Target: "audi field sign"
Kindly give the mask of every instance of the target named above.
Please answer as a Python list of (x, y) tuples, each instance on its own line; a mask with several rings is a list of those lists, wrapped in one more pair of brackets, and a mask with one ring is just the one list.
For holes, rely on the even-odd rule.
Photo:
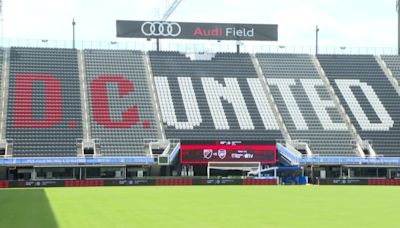
[(241, 24), (219, 23), (196, 23), (180, 22), (158, 21), (133, 21), (117, 20), (116, 24), (117, 26), (117, 37), (138, 38), (158, 38), (181, 39), (204, 39), (227, 40), (247, 40), (270, 41), (278, 41), (278, 26), (274, 24)]

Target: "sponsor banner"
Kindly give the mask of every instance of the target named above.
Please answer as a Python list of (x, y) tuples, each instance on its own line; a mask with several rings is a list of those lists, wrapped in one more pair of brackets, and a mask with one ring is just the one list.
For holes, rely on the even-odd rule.
[(242, 40), (265, 41), (278, 41), (278, 25), (274, 24), (243, 24), (221, 23), (202, 23), (182, 22), (160, 21), (138, 21), (116, 20), (117, 33), (117, 37), (136, 38), (157, 38), (180, 39), (203, 39), (226, 40)]
[[(232, 179), (226, 178), (200, 179), (174, 178), (172, 179), (143, 179), (121, 180), (105, 180), (101, 179), (91, 180), (54, 180), (32, 181), (8, 181), (6, 180), (0, 181), (0, 188), (15, 188), (38, 187), (85, 187), (108, 186), (142, 186), (165, 185), (277, 185), (277, 179)], [(400, 179), (340, 179), (336, 178), (336, 179), (329, 178), (327, 179), (320, 179), (319, 184), (324, 185), (395, 185), (400, 186)]]
[(23, 188), (28, 187), (63, 187), (64, 185), (64, 181), (60, 180), (47, 180), (45, 181), (9, 181), (9, 186), (10, 188), (23, 187)]
[(368, 185), (400, 185), (400, 179), (369, 179), (368, 181)]
[(155, 185), (155, 181), (150, 179), (133, 179), (131, 180), (105, 180), (104, 183), (105, 186), (142, 186), (151, 185)]
[(142, 179), (120, 180), (105, 180), (101, 179), (91, 180), (59, 180), (37, 181), (0, 181), (0, 188), (9, 188), (42, 187), (86, 187), (109, 186), (133, 186), (174, 185), (178, 186), (183, 185), (276, 185), (276, 179), (231, 179), (227, 178), (211, 179), (202, 179), (180, 178), (172, 178), (170, 179), (166, 178), (164, 179)]
[(180, 158), (181, 164), (206, 164), (209, 162), (260, 162), (263, 164), (271, 164), (276, 163), (276, 144), (267, 144), (257, 141), (243, 141), (237, 140), (233, 141), (225, 140), (221, 140), (217, 141), (205, 141), (189, 142), (181, 141), (181, 151)]
[(104, 180), (102, 179), (92, 179), (90, 180), (65, 180), (64, 183), (65, 187), (87, 187), (100, 186), (104, 186)]
[(362, 164), (369, 165), (399, 165), (400, 163), (400, 157), (369, 157), (365, 158), (361, 157), (302, 157), (298, 160), (301, 165), (316, 164), (354, 164), (358, 165)]
[(193, 179), (193, 185), (242, 185), (242, 180), (240, 179)]
[(277, 185), (277, 179), (243, 179), (242, 181), (242, 185)]
[(320, 180), (319, 184), (324, 185), (368, 185), (368, 179), (320, 179)]
[(8, 188), (9, 186), (9, 181), (5, 180), (0, 180), (0, 188)]
[(156, 179), (155, 181), (155, 185), (192, 185), (193, 180), (191, 179), (174, 178), (172, 179)]

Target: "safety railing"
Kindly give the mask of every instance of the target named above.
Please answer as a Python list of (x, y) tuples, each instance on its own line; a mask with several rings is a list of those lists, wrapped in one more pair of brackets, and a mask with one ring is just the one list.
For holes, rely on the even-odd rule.
[[(239, 44), (241, 52), (256, 53), (292, 53), (315, 54), (315, 46), (303, 46), (278, 44), (274, 45), (264, 42), (253, 41), (249, 42), (243, 41), (207, 41), (201, 40), (197, 41), (189, 40), (168, 40), (162, 39), (160, 42), (160, 50), (167, 51), (176, 51), (188, 53), (205, 52), (215, 53), (216, 52), (236, 52), (237, 45)], [(116, 38), (115, 40), (105, 41), (76, 41), (74, 46), (78, 49), (112, 49), (135, 50), (149, 51), (150, 50), (156, 50), (156, 39), (126, 39)], [(328, 54), (375, 55), (397, 55), (397, 48), (393, 47), (357, 47), (335, 46), (321, 46), (317, 49), (319, 54)], [(0, 40), (0, 47), (10, 47), (14, 46), (21, 47), (32, 47), (63, 48), (72, 48), (73, 44), (71, 40), (30, 39), (10, 39), (4, 38)]]

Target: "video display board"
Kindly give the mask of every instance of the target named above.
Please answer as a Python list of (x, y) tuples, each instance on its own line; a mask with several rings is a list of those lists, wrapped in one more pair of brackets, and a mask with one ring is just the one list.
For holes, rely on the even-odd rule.
[(206, 164), (209, 162), (261, 162), (261, 164), (271, 164), (276, 163), (276, 147), (275, 142), (249, 141), (228, 140), (219, 140), (215, 141), (181, 141), (180, 160), (181, 164)]

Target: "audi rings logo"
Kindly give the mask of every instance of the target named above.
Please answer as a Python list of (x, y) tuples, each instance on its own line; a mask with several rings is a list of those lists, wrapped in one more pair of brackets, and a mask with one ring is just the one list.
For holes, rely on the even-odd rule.
[(180, 35), (181, 31), (181, 27), (178, 23), (174, 22), (144, 22), (141, 27), (141, 29), (142, 33), (146, 36), (161, 36), (168, 37), (168, 36), (172, 37), (176, 37)]

